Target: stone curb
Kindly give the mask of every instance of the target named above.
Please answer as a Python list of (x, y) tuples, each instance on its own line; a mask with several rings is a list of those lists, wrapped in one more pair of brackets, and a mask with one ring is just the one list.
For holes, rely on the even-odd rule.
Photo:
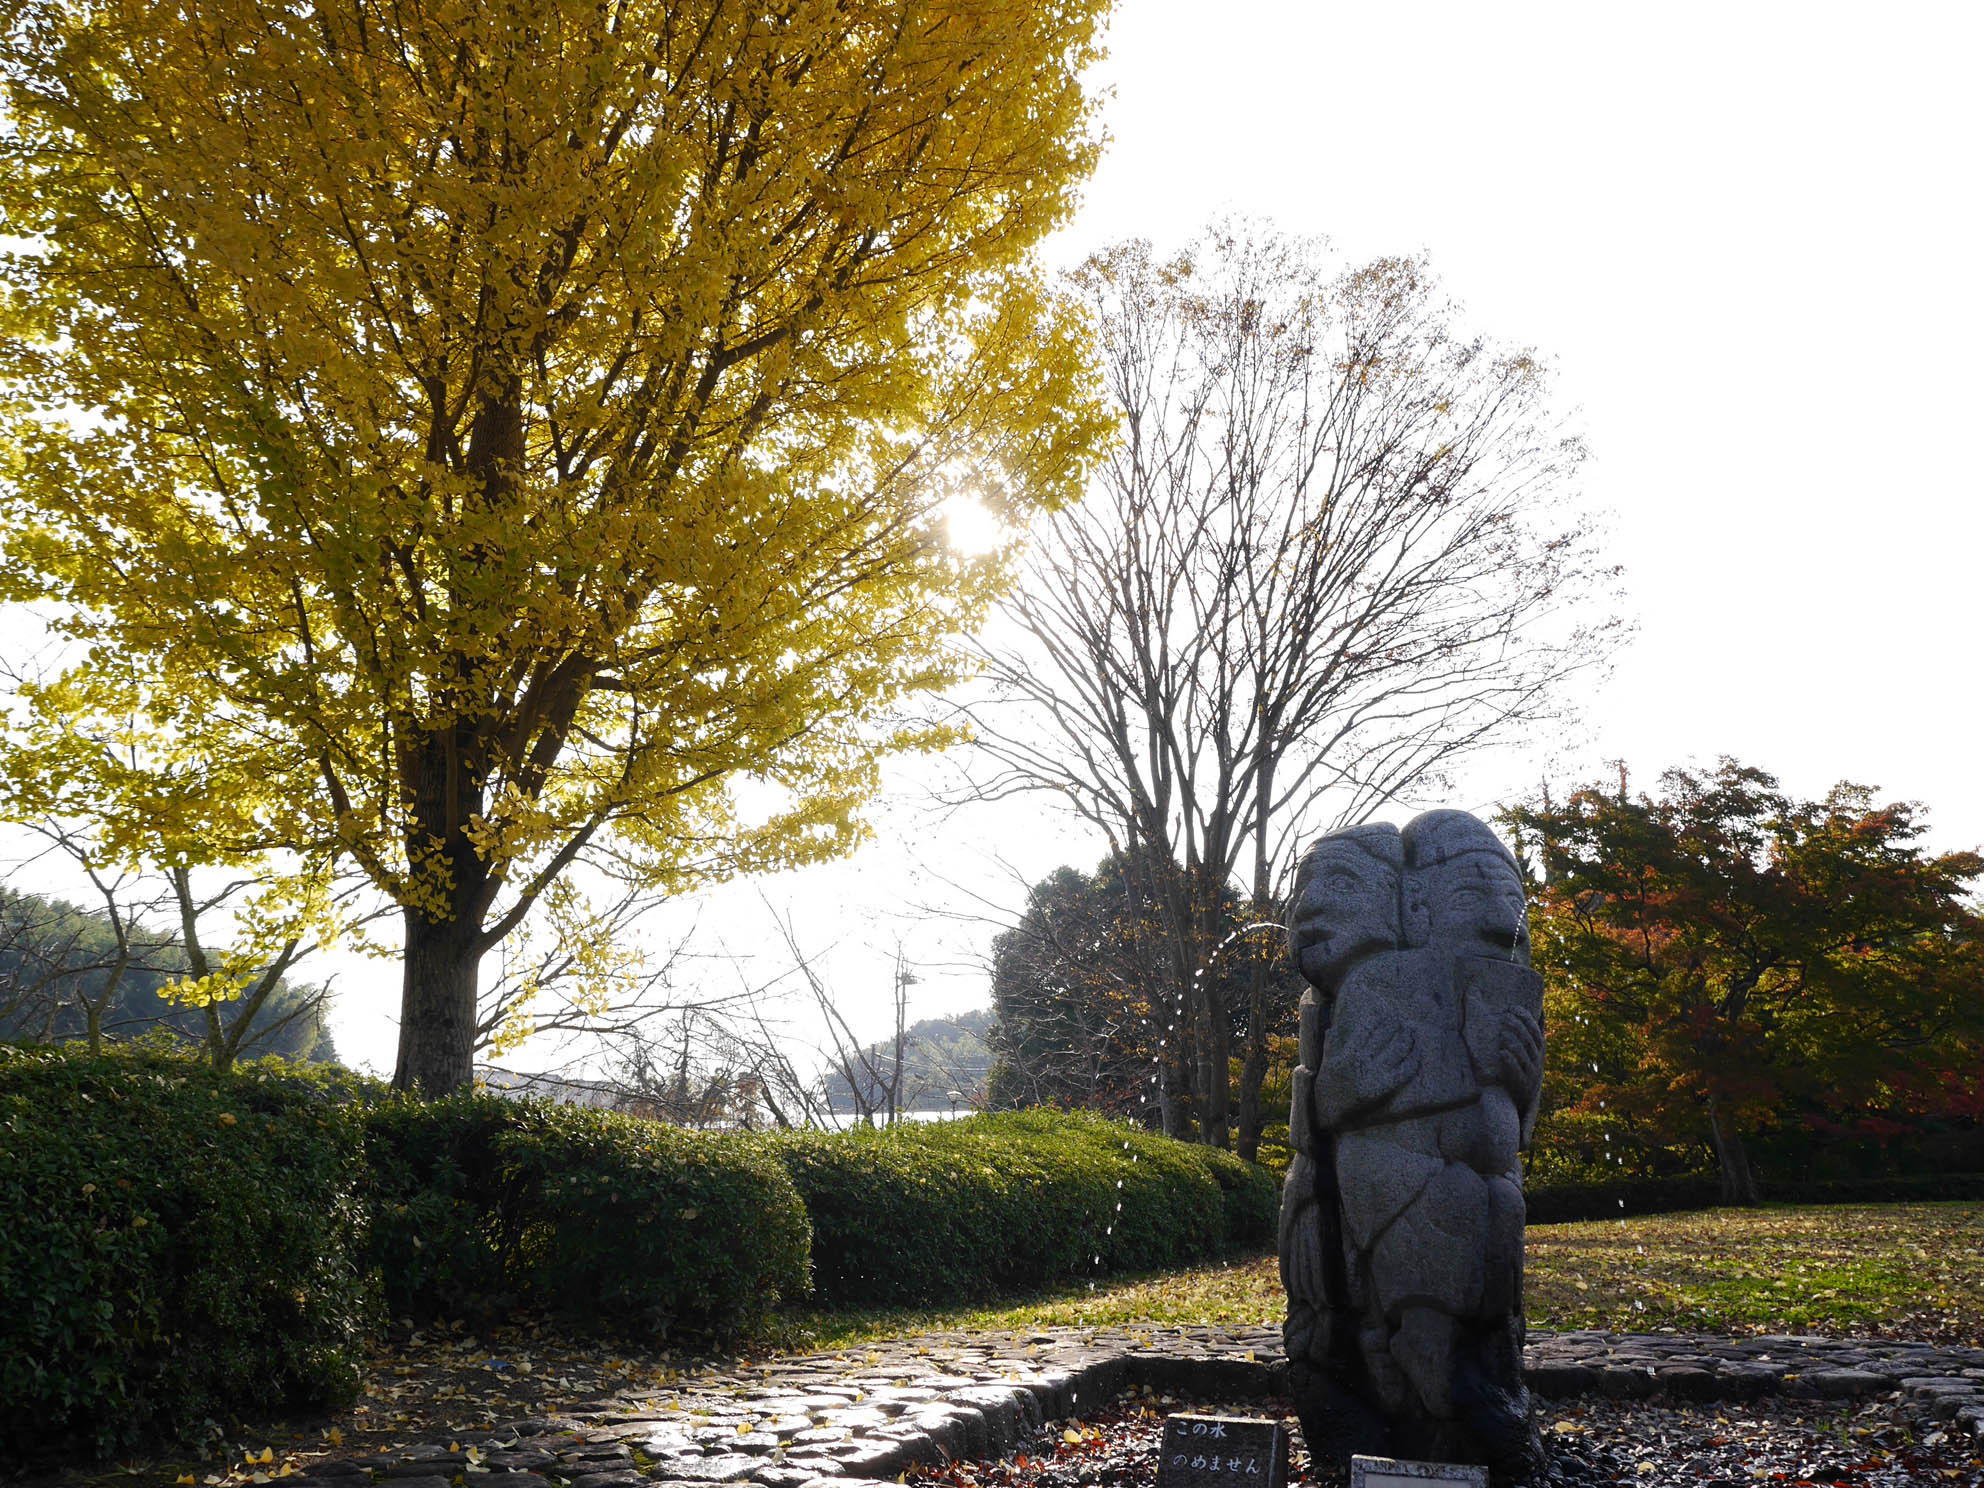
[[(1246, 1400), (1286, 1393), (1279, 1328), (1252, 1329), (1053, 1330), (1031, 1334), (931, 1335), (838, 1354), (787, 1357), (759, 1366), (704, 1370), (677, 1390), (634, 1392), (450, 1439), (367, 1458), (315, 1463), (287, 1488), (358, 1488), (360, 1474), (397, 1488), (530, 1488), (702, 1488), (735, 1482), (765, 1488), (887, 1488), (913, 1464), (1008, 1456), (1045, 1424), (1091, 1412), (1131, 1388), (1203, 1399)], [(1768, 1395), (1843, 1400), (1879, 1395), (1984, 1440), (1984, 1349), (1787, 1334), (1759, 1338), (1593, 1332), (1531, 1333), (1524, 1375), (1538, 1395), (1742, 1402)]]

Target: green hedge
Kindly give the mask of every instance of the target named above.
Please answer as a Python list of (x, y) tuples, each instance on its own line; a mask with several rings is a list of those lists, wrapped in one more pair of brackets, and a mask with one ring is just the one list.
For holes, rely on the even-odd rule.
[(1272, 1175), (1235, 1157), (1087, 1115), (1030, 1111), (877, 1131), (760, 1136), (700, 1134), (614, 1114), (469, 1093), (426, 1104), (391, 1095), (374, 1081), (268, 1062), (220, 1074), (178, 1055), (0, 1050), (0, 1393), (0, 1460), (63, 1449), (105, 1453), (148, 1438), (197, 1436), (215, 1421), (334, 1401), (355, 1386), (361, 1341), (383, 1316), (495, 1318), (527, 1308), (596, 1334), (693, 1345), (724, 1342), (808, 1288), (809, 1253), (826, 1306), (944, 1302), (1082, 1278), (1166, 1268), (1271, 1243), (1277, 1198)]
[[(1719, 1180), (1698, 1176), (1584, 1185), (1556, 1185), (1530, 1189), (1526, 1194), (1528, 1224), (1580, 1221), (1713, 1208), (1722, 1204)], [(1801, 1205), (1907, 1203), (1984, 1199), (1984, 1174), (1927, 1174), (1909, 1176), (1810, 1181), (1759, 1181), (1759, 1194), (1765, 1202)]]
[(1525, 1188), (1527, 1223), (1532, 1225), (1627, 1217), (1715, 1207), (1720, 1198), (1720, 1186), (1715, 1178), (1683, 1177), (1679, 1178), (1641, 1179), (1599, 1184), (1565, 1184)]
[(686, 1131), (630, 1116), (464, 1093), (438, 1102), (388, 1101), (370, 1114), (366, 1133), (377, 1217), (367, 1251), (394, 1315), (488, 1317), (519, 1306), (540, 1310), (582, 1330), (645, 1342), (719, 1342), (806, 1290), (810, 1229), (798, 1192), (759, 1139)]
[(49, 1449), (107, 1452), (150, 1437), (196, 1435), (210, 1418), (338, 1400), (355, 1388), (360, 1344), (369, 1320), (365, 1288), (354, 1260), (360, 1228), (361, 1153), (356, 1113), (299, 1068), (263, 1063), (226, 1076), (176, 1056), (87, 1054), (76, 1047), (0, 1048), (0, 1377), (0, 1460), (19, 1461)]
[(1984, 1200), (1984, 1173), (1935, 1173), (1906, 1176), (1867, 1177), (1823, 1180), (1765, 1181), (1759, 1185), (1766, 1201), (1805, 1205), (1905, 1203)]
[(1230, 1247), (1264, 1247), (1272, 1237), (1277, 1193), (1271, 1176), (1236, 1158), (1084, 1114), (1035, 1111), (840, 1133), (788, 1133), (771, 1140), (812, 1218), (815, 1299), (827, 1307), (926, 1304), (973, 1298), (1075, 1279), (1187, 1264)]
[(1268, 1250), (1275, 1245), (1280, 1199), (1280, 1182), (1275, 1169), (1265, 1165), (1246, 1162), (1228, 1152), (1202, 1148), (1203, 1155), (1221, 1189), (1226, 1223), (1226, 1249), (1252, 1253)]

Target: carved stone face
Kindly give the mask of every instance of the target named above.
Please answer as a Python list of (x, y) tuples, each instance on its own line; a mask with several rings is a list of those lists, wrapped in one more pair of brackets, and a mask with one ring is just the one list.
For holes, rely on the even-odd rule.
[(1424, 874), (1424, 890), (1432, 944), (1449, 946), (1456, 955), (1488, 955), (1527, 962), (1529, 949), (1525, 894), (1515, 868), (1496, 854), (1475, 852), (1450, 860)]
[(1313, 850), (1303, 863), (1290, 922), (1291, 943), (1299, 969), (1307, 981), (1322, 989), (1333, 988), (1350, 964), (1363, 954), (1395, 948), (1400, 938), (1396, 872), (1351, 843), (1331, 844), (1326, 841)]

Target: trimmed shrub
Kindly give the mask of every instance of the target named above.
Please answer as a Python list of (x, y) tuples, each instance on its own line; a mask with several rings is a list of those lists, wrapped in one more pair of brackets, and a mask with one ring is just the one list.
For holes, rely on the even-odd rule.
[(356, 1257), (362, 1221), (358, 1114), (301, 1067), (262, 1061), (223, 1075), (186, 1058), (155, 1054), (90, 1054), (78, 1047), (0, 1048), (0, 1401), (0, 1460), (60, 1449), (104, 1453), (149, 1437), (196, 1437), (211, 1419), (340, 1400), (353, 1391), (369, 1308)]
[[(1689, 1177), (1581, 1185), (1552, 1185), (1527, 1191), (1528, 1222), (1532, 1225), (1706, 1209), (1722, 1206), (1720, 1183), (1715, 1177)], [(1759, 1181), (1759, 1192), (1765, 1202), (1798, 1205), (1909, 1203), (1984, 1199), (1984, 1174), (1927, 1174), (1910, 1176), (1822, 1181)]]
[(1531, 1225), (1624, 1217), (1716, 1207), (1720, 1197), (1720, 1186), (1714, 1178), (1686, 1177), (1681, 1178), (1633, 1180), (1601, 1184), (1555, 1185), (1525, 1189), (1527, 1223)]
[(365, 1266), (379, 1276), (388, 1314), (421, 1321), (437, 1318), (466, 1318), (481, 1324), (521, 1305), (518, 1297), (506, 1289), (507, 1229), (514, 1229), (519, 1215), (518, 1197), (503, 1193), (495, 1142), (512, 1116), (496, 1098), (464, 1094), (428, 1103), (398, 1095), (380, 1103), (367, 1113), (364, 1134), (372, 1222), (365, 1251)]
[(1984, 1200), (1984, 1173), (1932, 1173), (1916, 1175), (1791, 1182), (1766, 1181), (1761, 1184), (1762, 1195), (1769, 1201), (1793, 1204), (1853, 1204), (1914, 1203)]
[(1237, 1252), (1257, 1252), (1271, 1248), (1275, 1244), (1281, 1185), (1273, 1171), (1262, 1165), (1247, 1162), (1231, 1153), (1214, 1149), (1201, 1149), (1221, 1190), (1225, 1217), (1225, 1249)]
[(377, 1213), (368, 1258), (380, 1273), (394, 1315), (489, 1317), (519, 1306), (541, 1310), (583, 1331), (644, 1342), (719, 1343), (806, 1290), (810, 1228), (800, 1198), (780, 1164), (755, 1137), (692, 1132), (625, 1115), (477, 1094), (463, 1094), (433, 1102), (390, 1100), (369, 1114), (367, 1137)]
[[(1219, 1149), (1174, 1139), (1088, 1112), (1035, 1110), (977, 1117), (983, 1128), (1025, 1136), (1073, 1140), (1105, 1151), (1115, 1163), (1129, 1157), (1134, 1168), (1149, 1162), (1160, 1168), (1180, 1164), (1199, 1169), (1211, 1178), (1220, 1190), (1224, 1226), (1214, 1248), (1253, 1253), (1274, 1245), (1280, 1200), (1280, 1182), (1274, 1172)], [(1118, 1270), (1151, 1269), (1126, 1260)]]
[(812, 1222), (816, 1300), (832, 1307), (929, 1304), (979, 1297), (1087, 1277), (1150, 1270), (1205, 1259), (1229, 1243), (1259, 1246), (1273, 1233), (1275, 1193), (1272, 1177), (1233, 1157), (1085, 1114), (1033, 1111), (841, 1133), (788, 1133), (769, 1139), (805, 1200)]

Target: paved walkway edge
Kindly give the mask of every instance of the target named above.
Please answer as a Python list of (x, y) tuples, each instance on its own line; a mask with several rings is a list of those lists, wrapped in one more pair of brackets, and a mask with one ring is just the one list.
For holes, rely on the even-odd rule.
[[(753, 1483), (763, 1488), (873, 1488), (916, 1464), (1007, 1456), (1049, 1422), (1080, 1417), (1133, 1390), (1212, 1400), (1261, 1399), (1285, 1392), (1279, 1329), (1052, 1330), (1033, 1334), (936, 1334), (861, 1349), (700, 1371), (672, 1390), (634, 1392), (375, 1457), (316, 1463), (290, 1488), (355, 1488), (365, 1479), (399, 1488), (578, 1488), (639, 1488)], [(1769, 1395), (1844, 1401), (1876, 1396), (1984, 1440), (1984, 1350), (1885, 1340), (1570, 1332), (1531, 1334), (1524, 1374), (1541, 1397), (1665, 1398), (1683, 1402), (1750, 1401)]]

